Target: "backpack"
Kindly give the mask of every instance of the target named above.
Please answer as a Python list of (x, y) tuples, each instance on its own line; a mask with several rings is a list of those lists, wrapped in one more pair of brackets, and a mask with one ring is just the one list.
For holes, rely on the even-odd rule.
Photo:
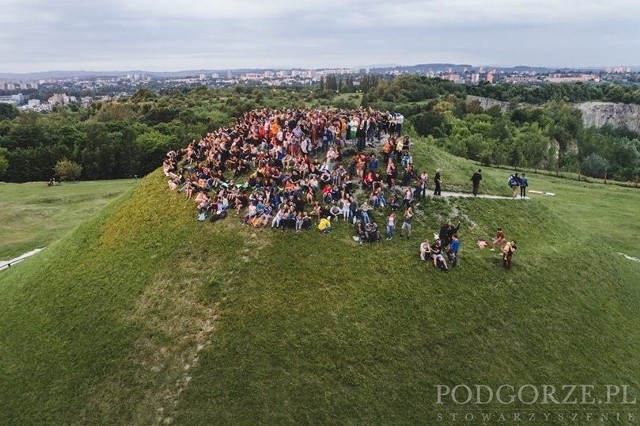
[(515, 178), (512, 174), (508, 179), (507, 184), (511, 187), (515, 185)]

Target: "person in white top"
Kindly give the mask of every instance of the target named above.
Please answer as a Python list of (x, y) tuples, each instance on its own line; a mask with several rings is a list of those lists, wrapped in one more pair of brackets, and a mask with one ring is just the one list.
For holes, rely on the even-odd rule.
[(430, 259), (431, 252), (431, 248), (428, 239), (425, 239), (420, 245), (420, 257), (422, 261), (426, 261), (428, 255)]
[(387, 240), (391, 240), (395, 233), (396, 212), (391, 212), (388, 217), (387, 220)]

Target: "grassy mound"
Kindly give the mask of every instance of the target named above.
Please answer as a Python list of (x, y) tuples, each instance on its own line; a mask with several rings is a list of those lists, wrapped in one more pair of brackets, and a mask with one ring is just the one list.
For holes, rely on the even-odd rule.
[[(244, 227), (233, 217), (214, 224), (197, 222), (193, 204), (168, 191), (159, 172), (149, 175), (130, 193), (42, 253), (0, 276), (0, 423), (149, 423), (173, 421), (179, 424), (340, 422), (433, 423), (438, 412), (460, 408), (454, 405), (436, 406), (435, 385), (477, 384), (627, 384), (634, 396), (640, 393), (640, 268), (539, 200), (526, 201), (466, 199), (428, 201), (419, 206), (412, 239), (397, 239), (378, 245), (358, 245), (351, 240), (352, 228), (341, 222), (327, 237), (313, 231), (298, 234)], [(447, 274), (420, 262), (417, 251), (420, 238), (431, 235), (443, 217), (463, 220), (460, 266)], [(503, 271), (497, 254), (475, 247), (474, 239), (490, 237), (498, 225), (519, 243), (512, 270)], [(464, 187), (475, 165), (455, 159), (450, 183)], [(431, 147), (416, 155), (427, 165), (450, 159)], [(501, 176), (488, 174), (484, 188), (500, 190)], [(513, 407), (543, 412), (549, 407)]]

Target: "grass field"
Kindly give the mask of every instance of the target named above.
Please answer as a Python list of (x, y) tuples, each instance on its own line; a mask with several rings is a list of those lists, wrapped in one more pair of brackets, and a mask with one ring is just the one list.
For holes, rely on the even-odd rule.
[(121, 194), (135, 186), (136, 182), (132, 180), (114, 180), (110, 181), (98, 181), (67, 183), (52, 189), (42, 182), (20, 184), (0, 183), (0, 253), (0, 259), (6, 260), (36, 248), (44, 247), (57, 240)]
[[(176, 424), (335, 423), (433, 424), (439, 412), (446, 415), (461, 408), (451, 402), (435, 407), (435, 385), (478, 384), (561, 384), (628, 385), (631, 396), (640, 396), (640, 266), (616, 254), (623, 249), (633, 254), (640, 223), (627, 220), (638, 204), (638, 191), (531, 176), (531, 188), (557, 192), (555, 197), (537, 197), (527, 201), (468, 199), (432, 200), (419, 205), (412, 239), (397, 239), (374, 246), (353, 243), (351, 228), (341, 221), (327, 237), (312, 231), (298, 234), (248, 228), (232, 217), (214, 224), (196, 222), (194, 207), (179, 194), (168, 191), (159, 171), (40, 254), (0, 276), (0, 424), (69, 423), (141, 424), (171, 422)], [(420, 262), (417, 253), (420, 238), (431, 235), (444, 217), (462, 221), (461, 235), (463, 247), (459, 268), (444, 274)], [(414, 155), (421, 169), (444, 168), (445, 189), (469, 190), (469, 176), (477, 166), (425, 145), (416, 147)], [(475, 247), (474, 239), (490, 237), (499, 225), (520, 243), (512, 270), (504, 271), (495, 253)], [(484, 170), (483, 190), (506, 195), (505, 170)], [(527, 410), (541, 416), (550, 407), (515, 404), (509, 410)], [(596, 404), (579, 408), (599, 412)], [(502, 406), (480, 407), (501, 412)], [(617, 404), (606, 409), (630, 410)]]

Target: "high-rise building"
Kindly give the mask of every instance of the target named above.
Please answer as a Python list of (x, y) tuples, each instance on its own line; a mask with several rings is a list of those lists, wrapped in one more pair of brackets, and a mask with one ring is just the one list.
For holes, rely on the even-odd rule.
[(485, 81), (486, 81), (491, 84), (492, 84), (494, 80), (494, 76), (493, 72), (489, 72), (486, 74)]

